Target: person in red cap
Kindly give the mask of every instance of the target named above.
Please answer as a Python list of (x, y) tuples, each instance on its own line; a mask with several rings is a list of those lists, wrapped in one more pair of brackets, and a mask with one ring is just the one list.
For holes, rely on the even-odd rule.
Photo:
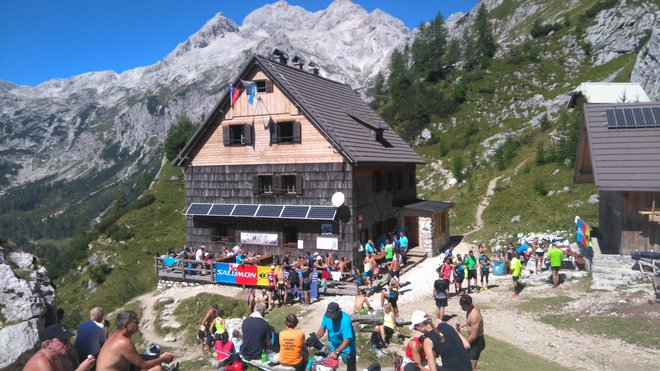
[[(44, 329), (40, 337), (41, 345), (41, 349), (31, 357), (23, 369), (25, 371), (68, 371), (74, 369), (68, 359), (69, 341), (73, 335), (59, 324), (52, 324)], [(83, 360), (75, 370), (78, 371), (86, 371), (92, 368), (96, 359), (91, 355)]]

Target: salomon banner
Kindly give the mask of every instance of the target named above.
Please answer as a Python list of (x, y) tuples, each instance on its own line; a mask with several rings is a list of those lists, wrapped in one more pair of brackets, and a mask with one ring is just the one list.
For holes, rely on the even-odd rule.
[(268, 273), (270, 272), (270, 268), (265, 266), (259, 266), (224, 263), (215, 263), (215, 274), (217, 283), (256, 286), (268, 286)]

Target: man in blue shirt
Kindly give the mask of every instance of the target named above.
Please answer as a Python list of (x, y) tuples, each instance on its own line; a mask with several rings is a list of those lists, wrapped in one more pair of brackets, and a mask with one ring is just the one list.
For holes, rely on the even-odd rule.
[(365, 246), (365, 249), (367, 253), (375, 254), (374, 244), (372, 240), (370, 239), (369, 239)]
[(409, 242), (408, 238), (403, 231), (402, 233), (401, 231), (401, 237), (400, 235), (399, 241), (401, 248), (401, 256), (403, 264), (407, 264), (407, 253)]
[(348, 371), (356, 371), (356, 355), (355, 334), (351, 323), (351, 319), (349, 315), (342, 311), (337, 303), (331, 302), (327, 307), (326, 312), (323, 318), (320, 328), (317, 330), (316, 335), (320, 340), (328, 330), (329, 346), (332, 351), (329, 356), (335, 359), (341, 359), (347, 366)]
[(95, 307), (90, 310), (90, 320), (85, 322), (81, 323), (77, 331), (76, 343), (75, 344), (79, 354), (79, 361), (82, 361), (88, 357), (88, 355), (97, 356), (106, 340), (106, 332), (103, 324), (104, 312), (102, 308), (98, 307)]

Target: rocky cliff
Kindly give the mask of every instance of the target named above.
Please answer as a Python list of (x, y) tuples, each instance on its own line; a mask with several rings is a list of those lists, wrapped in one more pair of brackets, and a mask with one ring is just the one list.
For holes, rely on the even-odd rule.
[(43, 328), (49, 316), (52, 320), (55, 301), (55, 292), (46, 270), (35, 256), (22, 252), (10, 250), (0, 245), (0, 282), (2, 282), (2, 288), (0, 292), (0, 350), (0, 369), (20, 369), (38, 346), (39, 332)]

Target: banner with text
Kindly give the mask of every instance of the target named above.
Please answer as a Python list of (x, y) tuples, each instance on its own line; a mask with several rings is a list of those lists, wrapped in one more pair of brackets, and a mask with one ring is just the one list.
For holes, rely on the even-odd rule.
[(217, 283), (256, 286), (268, 286), (268, 275), (271, 267), (263, 266), (244, 265), (228, 263), (215, 263), (215, 274)]

